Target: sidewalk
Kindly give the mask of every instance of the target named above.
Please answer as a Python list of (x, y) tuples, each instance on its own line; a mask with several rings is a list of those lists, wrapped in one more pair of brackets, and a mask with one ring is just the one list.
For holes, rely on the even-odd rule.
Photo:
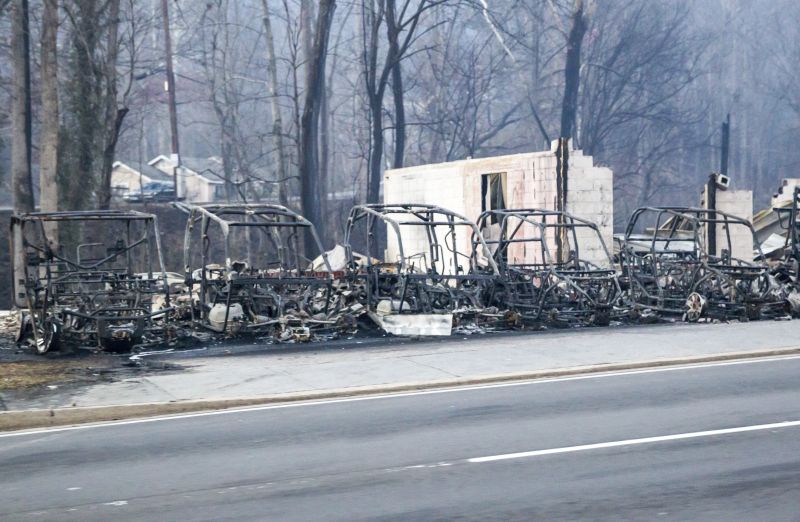
[[(147, 403), (238, 399), (336, 390), (340, 393), (367, 387), (425, 387), (425, 383), (461, 383), (514, 377), (521, 374), (576, 369), (597, 372), (597, 366), (640, 366), (672, 359), (729, 357), (734, 353), (800, 349), (800, 321), (769, 321), (765, 322), (721, 324), (682, 324), (552, 331), (509, 335), (500, 334), (453, 338), (442, 341), (422, 341), (363, 348), (354, 343), (340, 349), (315, 350), (312, 346), (289, 353), (277, 349), (246, 355), (181, 358), (180, 353), (158, 357), (187, 369), (97, 385), (48, 400), (48, 408), (111, 406)], [(9, 409), (22, 409), (27, 405), (11, 403)]]

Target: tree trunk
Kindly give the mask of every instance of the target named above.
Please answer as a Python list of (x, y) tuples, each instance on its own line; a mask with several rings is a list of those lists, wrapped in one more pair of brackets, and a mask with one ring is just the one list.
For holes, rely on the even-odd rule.
[(395, 139), (393, 168), (402, 168), (404, 165), (404, 158), (406, 131), (405, 127), (406, 123), (404, 105), (404, 99), (402, 78), (401, 65), (399, 60), (392, 70), (392, 89), (395, 111), (395, 126), (394, 135)]
[(42, 211), (58, 211), (58, 190), (57, 177), (59, 134), (59, 117), (57, 59), (57, 35), (59, 22), (58, 13), (58, 0), (44, 0), (44, 6), (42, 18), (41, 51), (41, 118), (40, 151), (40, 207)]
[(34, 210), (34, 202), (31, 173), (32, 124), (31, 113), (30, 68), (29, 13), (28, 0), (14, 0), (12, 8), (12, 45), (13, 77), (11, 114), (12, 118), (12, 152), (11, 157), (13, 197), (13, 204), (15, 212), (30, 212)]
[(72, 156), (59, 174), (61, 202), (63, 210), (82, 210), (88, 207), (96, 187), (96, 167), (95, 158), (99, 153), (97, 145), (98, 135), (101, 118), (97, 116), (105, 109), (99, 102), (101, 96), (102, 72), (94, 57), (97, 51), (99, 34), (97, 27), (99, 15), (97, 1), (82, 1), (74, 4), (75, 14), (74, 25), (72, 29), (71, 42), (74, 49), (73, 60), (70, 64), (70, 77), (71, 89), (65, 92), (68, 105), (65, 115), (71, 113), (75, 121), (63, 136), (64, 141), (70, 140), (69, 149), (62, 149), (63, 156)]
[(406, 136), (405, 129), (406, 123), (404, 105), (404, 98), (399, 43), (399, 31), (396, 25), (395, 14), (395, 0), (387, 0), (386, 13), (387, 36), (389, 44), (388, 59), (393, 61), (391, 73), (392, 77), (391, 85), (395, 111), (394, 140), (394, 149), (393, 168), (403, 168), (404, 160), (405, 140)]
[(278, 100), (278, 89), (277, 64), (274, 46), (274, 40), (269, 11), (268, 0), (262, 0), (263, 12), (263, 23), (265, 32), (266, 44), (267, 72), (269, 77), (267, 83), (267, 89), (270, 100), (271, 113), (273, 122), (272, 135), (276, 157), (279, 200), (282, 205), (286, 206), (288, 202), (286, 186), (288, 182), (288, 171), (286, 163), (286, 155), (283, 142), (283, 129), (281, 112)]
[(110, 0), (109, 9), (109, 23), (107, 39), (107, 51), (104, 75), (106, 85), (105, 96), (105, 108), (103, 151), (100, 183), (98, 191), (98, 209), (109, 209), (111, 201), (111, 177), (116, 147), (124, 118), (128, 111), (126, 107), (118, 108), (117, 101), (117, 61), (119, 45), (118, 35), (120, 0)]
[(375, 97), (370, 97), (370, 108), (372, 124), (371, 131), (371, 142), (368, 168), (369, 176), (367, 203), (371, 204), (375, 204), (379, 203), (382, 168), (381, 167), (384, 142), (382, 123), (382, 99), (375, 99)]
[[(318, 187), (321, 206), (321, 211), (323, 216), (329, 216), (329, 211), (328, 198), (329, 194), (328, 167), (330, 148), (330, 144), (329, 125), (330, 121), (329, 108), (329, 100), (330, 94), (324, 72), (323, 71), (322, 82), (320, 112), (320, 138), (319, 182)], [(326, 238), (331, 227), (330, 220), (325, 220), (322, 233)]]
[[(299, 153), (299, 165), (301, 185), (301, 200), (303, 213), (321, 233), (321, 214), (318, 184), (318, 131), (321, 100), (323, 94), (325, 66), (327, 54), (327, 48), (336, 0), (320, 0), (312, 55), (306, 79), (305, 99), (301, 125), (301, 145)], [(305, 253), (307, 257), (315, 253), (316, 247), (312, 235), (308, 232), (305, 236)]]
[(561, 137), (572, 138), (575, 130), (580, 77), (581, 57), (581, 48), (584, 35), (587, 29), (587, 21), (584, 14), (584, 0), (575, 0), (575, 7), (572, 18), (572, 24), (567, 43), (567, 52), (565, 68), (565, 83), (561, 119)]

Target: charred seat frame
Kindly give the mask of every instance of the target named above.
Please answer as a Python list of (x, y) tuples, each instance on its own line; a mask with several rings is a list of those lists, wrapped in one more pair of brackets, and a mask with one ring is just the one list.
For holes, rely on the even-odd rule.
[[(524, 322), (536, 324), (577, 325), (592, 324), (600, 326), (607, 325), (613, 317), (621, 313), (619, 306), (622, 293), (609, 251), (596, 224), (564, 212), (539, 209), (497, 209), (483, 212), (476, 223), (482, 232), (491, 224), (499, 224), (499, 237), (495, 239), (484, 236), (485, 243), (495, 248), (492, 255), (500, 270), (500, 277), (492, 298), (498, 307), (505, 306), (519, 314)], [(577, 234), (580, 229), (590, 230), (596, 236), (608, 262), (608, 268), (601, 267), (581, 257), (581, 242)], [(540, 262), (511, 263), (508, 258), (509, 248), (515, 244), (523, 244), (540, 254)], [(552, 252), (549, 244), (548, 231), (557, 249), (567, 238), (573, 246), (568, 259), (560, 260), (558, 251)], [(526, 224), (538, 233), (538, 237), (525, 235)], [(478, 246), (474, 241), (473, 250), (477, 256)]]
[[(306, 331), (298, 334), (307, 340), (310, 331), (333, 327), (334, 321), (329, 319), (333, 288), (333, 275), (325, 252), (313, 224), (302, 216), (283, 206), (270, 204), (193, 204), (175, 203), (176, 206), (188, 214), (184, 243), (184, 259), (185, 281), (191, 302), (194, 302), (193, 285), (199, 283), (199, 311), (191, 305), (191, 319), (193, 324), (227, 333), (265, 333), (276, 334), (295, 328)], [(278, 254), (277, 268), (257, 268), (237, 265), (231, 258), (231, 231), (236, 228), (249, 228), (261, 229)], [(300, 253), (300, 243), (305, 232), (311, 235), (327, 271), (319, 273), (304, 268), (304, 260)], [(209, 228), (213, 225), (219, 227), (223, 237), (225, 265), (211, 266)], [(200, 267), (192, 267), (191, 262), (195, 239), (193, 235), (194, 227), (200, 225)], [(215, 304), (224, 304), (225, 310), (221, 326), (212, 328), (209, 315)], [(237, 304), (242, 306), (245, 320), (236, 319), (235, 329), (230, 307)], [(314, 309), (320, 305), (324, 319), (313, 319)], [(280, 231), (289, 229), (287, 237), (282, 239)]]
[[(62, 346), (94, 344), (108, 351), (128, 351), (146, 336), (156, 342), (164, 341), (168, 332), (170, 295), (160, 242), (156, 215), (135, 211), (106, 210), (100, 211), (37, 212), (16, 215), (11, 218), (11, 254), (13, 266), (13, 289), (16, 306), (25, 311), (20, 322), (19, 341), (28, 335), (33, 335), (37, 352), (43, 353)], [(81, 249), (102, 245), (93, 243), (54, 247), (60, 243), (53, 237), (60, 223), (117, 222), (124, 224), (127, 233), (99, 259), (81, 260)], [(136, 274), (132, 270), (134, 249), (142, 250), (147, 272)], [(163, 296), (162, 309), (152, 311), (155, 296)], [(142, 223), (141, 237), (134, 237), (134, 223)], [(124, 267), (109, 266), (120, 259), (125, 259)], [(73, 246), (76, 256), (73, 260), (64, 251), (72, 251)], [(156, 251), (153, 256), (151, 239)]]

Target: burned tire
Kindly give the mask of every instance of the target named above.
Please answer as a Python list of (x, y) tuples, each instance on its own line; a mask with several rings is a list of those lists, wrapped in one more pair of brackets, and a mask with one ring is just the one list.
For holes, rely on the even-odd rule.
[(60, 348), (60, 337), (62, 329), (62, 325), (57, 319), (47, 317), (49, 318), (45, 318), (38, 332), (38, 336), (34, 348), (37, 354), (41, 355), (50, 351), (59, 350)]
[(706, 304), (706, 300), (703, 296), (696, 292), (692, 292), (687, 298), (686, 303), (686, 311), (684, 315), (684, 320), (688, 322), (697, 322), (702, 316), (705, 310)]
[(22, 311), (18, 311), (17, 316), (17, 328), (15, 334), (15, 342), (19, 344), (31, 335), (32, 331), (32, 323), (30, 317), (28, 313)]
[(592, 318), (591, 323), (595, 326), (609, 326), (611, 321), (611, 315), (610, 310), (604, 309), (599, 309), (592, 314)]

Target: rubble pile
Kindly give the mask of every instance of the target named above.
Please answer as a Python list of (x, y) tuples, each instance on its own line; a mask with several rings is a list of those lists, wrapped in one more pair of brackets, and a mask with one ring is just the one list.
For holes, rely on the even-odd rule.
[[(617, 237), (612, 257), (596, 224), (565, 212), (536, 209), (496, 209), (484, 211), (476, 222), (442, 207), (418, 204), (362, 205), (353, 207), (347, 220), (344, 244), (325, 252), (312, 223), (284, 206), (264, 204), (175, 204), (187, 214), (182, 275), (165, 271), (156, 219), (152, 214), (124, 211), (33, 213), (12, 218), (13, 293), (18, 313), (2, 319), (5, 330), (14, 329), (18, 342), (29, 343), (38, 354), (70, 345), (126, 352), (137, 346), (171, 345), (181, 341), (244, 338), (281, 343), (320, 341), (365, 330), (405, 336), (421, 336), (482, 333), (504, 329), (591, 326), (660, 320), (757, 320), (800, 315), (800, 252), (797, 213), (799, 192), (784, 218), (788, 232), (783, 257), (774, 254), (768, 259), (757, 245), (752, 256), (742, 254), (742, 241), (754, 241), (750, 222), (724, 212), (698, 208), (648, 207), (635, 210), (624, 235)], [(363, 254), (354, 251), (355, 244), (365, 249)]]

